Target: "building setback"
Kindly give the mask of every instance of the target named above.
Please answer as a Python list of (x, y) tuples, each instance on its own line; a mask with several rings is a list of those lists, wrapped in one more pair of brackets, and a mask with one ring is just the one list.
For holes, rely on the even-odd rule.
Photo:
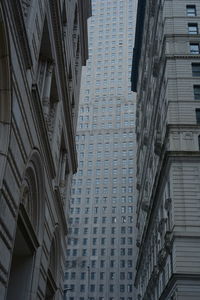
[(65, 215), (72, 174), (77, 170), (77, 161), (75, 147), (75, 135), (79, 97), (81, 68), (86, 62), (88, 53), (87, 42), (87, 19), (90, 15), (91, 5), (90, 1), (84, 1), (85, 7), (78, 1), (24, 1), (8, 0), (0, 2), (0, 172), (0, 299), (14, 300), (49, 299), (63, 299), (63, 290), (64, 266), (66, 251), (65, 236), (67, 232), (67, 224)]
[(155, 0), (149, 1), (140, 0), (138, 8), (136, 35), (133, 62), (132, 87), (133, 91), (137, 91), (137, 110), (136, 131), (138, 147), (137, 158), (137, 226), (138, 230), (137, 243), (138, 248), (136, 270), (135, 284), (138, 290), (138, 299), (145, 300), (178, 300), (199, 299), (200, 295), (200, 187), (200, 126), (200, 37), (199, 33), (200, 21), (200, 1)]
[(66, 281), (66, 298), (72, 300), (134, 300), (134, 221), (135, 199), (134, 195), (135, 175), (135, 169), (134, 165), (135, 159), (135, 100), (131, 91), (131, 82), (132, 54), (135, 26), (136, 0), (123, 1), (115, 0), (110, 1), (94, 0), (92, 4), (92, 17), (89, 21), (89, 59), (83, 72), (79, 115), (77, 135), (77, 144), (79, 167), (77, 174), (73, 178), (71, 194), (70, 234), (69, 234), (65, 277)]

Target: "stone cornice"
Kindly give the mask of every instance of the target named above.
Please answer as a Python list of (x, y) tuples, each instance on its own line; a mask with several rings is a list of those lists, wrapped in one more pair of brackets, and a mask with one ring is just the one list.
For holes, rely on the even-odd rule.
[[(182, 55), (178, 54), (180, 55), (172, 54), (166, 54), (166, 59), (185, 59), (183, 60), (188, 59), (193, 60), (198, 59), (199, 61), (200, 57), (200, 54), (196, 55), (198, 54), (192, 54), (194, 55), (190, 54), (180, 54)], [(174, 77), (177, 78), (177, 76)], [(194, 79), (193, 77), (192, 79)]]
[(168, 283), (165, 287), (159, 299), (160, 300), (166, 300), (168, 296), (169, 292), (170, 291), (171, 291), (173, 287), (176, 282), (176, 281), (181, 280), (188, 280), (190, 279), (194, 281), (199, 281), (200, 283), (200, 274), (189, 274), (191, 273), (182, 274), (174, 273), (176, 274), (172, 274), (171, 278), (169, 279)]

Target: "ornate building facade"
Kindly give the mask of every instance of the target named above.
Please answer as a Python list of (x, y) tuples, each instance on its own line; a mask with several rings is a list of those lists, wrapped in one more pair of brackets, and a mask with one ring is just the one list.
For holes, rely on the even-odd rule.
[(168, 1), (164, 0), (160, 1), (155, 0), (149, 1), (139, 1), (135, 45), (133, 60), (132, 89), (137, 92), (137, 110), (136, 131), (138, 147), (137, 156), (137, 223), (138, 233), (137, 244), (138, 248), (135, 283), (138, 289), (138, 299), (145, 300), (179, 300), (198, 299), (200, 294), (200, 213), (200, 153), (200, 43), (199, 29), (200, 25), (200, 1)]
[(75, 146), (75, 137), (80, 85), (81, 66), (85, 65), (88, 54), (87, 35), (87, 19), (91, 13), (91, 1), (73, 1), (9, 0), (0, 2), (0, 160), (0, 299), (16, 299), (20, 300), (37, 299), (63, 299), (63, 290), (64, 266), (66, 249), (65, 238), (68, 228), (65, 213), (68, 209), (68, 192), (70, 188), (71, 177), (77, 168), (77, 162)]

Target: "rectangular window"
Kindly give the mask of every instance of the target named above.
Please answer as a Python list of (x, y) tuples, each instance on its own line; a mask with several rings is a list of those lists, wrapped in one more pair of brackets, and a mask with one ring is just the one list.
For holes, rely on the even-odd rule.
[(196, 6), (194, 5), (187, 5), (186, 8), (187, 16), (196, 16)]
[(104, 290), (104, 285), (100, 284), (102, 285), (99, 285), (99, 292), (103, 292)]
[(200, 47), (198, 43), (190, 43), (190, 53), (193, 54), (198, 54), (196, 55), (200, 54)]
[(116, 261), (112, 260), (110, 262), (110, 267), (113, 268), (115, 264), (115, 262)]
[(194, 85), (194, 99), (196, 100), (200, 100), (200, 85)]
[(192, 63), (192, 76), (197, 77), (199, 77), (200, 75), (200, 63)]
[(90, 290), (91, 292), (95, 292), (95, 285), (93, 284), (91, 285), (90, 286)]
[(199, 124), (200, 126), (200, 109), (196, 109), (196, 120), (197, 124)]
[(188, 33), (191, 34), (195, 35), (198, 34), (198, 24), (196, 23), (189, 23), (188, 26)]
[(120, 292), (123, 293), (125, 292), (125, 285), (120, 285)]

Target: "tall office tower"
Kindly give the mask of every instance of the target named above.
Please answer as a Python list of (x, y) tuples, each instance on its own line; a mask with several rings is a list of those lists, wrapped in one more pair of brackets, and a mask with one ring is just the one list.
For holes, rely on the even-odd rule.
[(68, 257), (65, 276), (66, 280), (66, 292), (67, 299), (74, 300), (133, 300), (134, 256), (133, 246), (134, 242), (134, 207), (135, 203), (134, 192), (134, 164), (135, 142), (134, 136), (135, 112), (135, 105), (130, 81), (132, 62), (136, 6), (136, 1), (132, 0), (93, 0), (92, 17), (89, 21), (89, 60), (83, 74), (82, 90), (79, 114), (77, 142), (79, 165), (78, 173), (74, 176), (71, 197), (71, 223), (69, 243), (67, 253)]
[(137, 186), (138, 190), (137, 205), (138, 248), (135, 283), (138, 288), (138, 299), (167, 300), (177, 300), (200, 299), (200, 240), (199, 236), (200, 222), (200, 154), (200, 42), (199, 28), (200, 24), (200, 2), (182, 0), (144, 1), (139, 1), (133, 69), (133, 90), (137, 92), (137, 123), (136, 127), (138, 147), (137, 160)]
[(87, 20), (91, 12), (91, 1), (74, 0), (74, 1), (9, 0), (0, 2), (0, 300), (11, 300), (50, 299), (59, 300), (63, 299), (64, 275), (67, 225), (65, 211), (70, 198), (68, 192), (71, 181), (72, 175), (77, 169), (77, 164), (75, 144), (75, 134), (79, 99), (81, 70), (88, 57)]

